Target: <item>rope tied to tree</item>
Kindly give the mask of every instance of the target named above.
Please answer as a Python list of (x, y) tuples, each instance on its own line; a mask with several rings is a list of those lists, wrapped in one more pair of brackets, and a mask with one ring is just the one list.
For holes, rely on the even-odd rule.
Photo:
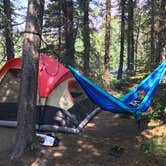
[(48, 46), (48, 45), (43, 39), (41, 34), (37, 32), (26, 31), (22, 32), (25, 33), (30, 34), (38, 36), (43, 43)]
[[(40, 38), (41, 42), (43, 42), (48, 48), (49, 46), (49, 44), (43, 39), (41, 34), (37, 32), (25, 31), (22, 33), (33, 34), (31, 35), (36, 35)], [(53, 50), (51, 50), (52, 53), (56, 55), (58, 54)]]
[(42, 38), (40, 33), (37, 32), (25, 31), (23, 33), (31, 34), (39, 36), (41, 38)]

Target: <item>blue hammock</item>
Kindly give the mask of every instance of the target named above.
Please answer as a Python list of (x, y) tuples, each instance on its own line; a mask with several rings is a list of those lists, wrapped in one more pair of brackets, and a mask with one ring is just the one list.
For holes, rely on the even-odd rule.
[[(147, 110), (151, 103), (153, 99), (157, 89), (162, 80), (163, 77), (166, 71), (166, 61), (165, 61), (161, 64), (149, 75), (139, 84), (131, 91), (122, 97), (121, 98), (117, 98), (112, 95), (91, 81), (84, 76), (80, 74), (77, 70), (68, 65), (68, 67), (71, 71), (73, 75), (79, 83), (88, 96), (92, 101), (93, 102), (104, 110), (116, 113), (133, 114), (137, 120), (141, 120), (141, 112), (145, 112)], [(137, 106), (131, 106), (128, 104), (138, 97), (138, 91), (143, 88), (146, 92), (146, 94), (144, 98), (141, 103)]]

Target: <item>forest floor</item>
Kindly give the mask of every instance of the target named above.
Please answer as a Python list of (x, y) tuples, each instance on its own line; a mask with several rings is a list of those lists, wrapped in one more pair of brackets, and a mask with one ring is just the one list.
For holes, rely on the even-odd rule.
[[(161, 123), (161, 121), (156, 121), (148, 123), (144, 119), (142, 122), (141, 128), (142, 129), (138, 130), (136, 122), (134, 118), (119, 115), (104, 111), (102, 111), (96, 116), (95, 116), (91, 122), (87, 124), (87, 125), (80, 134), (76, 134), (54, 133), (53, 134), (60, 139), (59, 145), (55, 147), (41, 147), (34, 151), (30, 150), (18, 161), (10, 161), (10, 155), (14, 146), (16, 129), (10, 128), (0, 127), (0, 166), (79, 166), (145, 166), (166, 166), (166, 154), (162, 155), (156, 155), (149, 153), (151, 150), (144, 140), (150, 140), (154, 138), (166, 138), (166, 124)], [(163, 89), (159, 91), (160, 95), (163, 93), (160, 100), (163, 99), (163, 104), (165, 108), (165, 92)], [(148, 153), (144, 153), (140, 146), (142, 144), (144, 149)], [(125, 87), (130, 87), (126, 85)]]
[[(166, 156), (157, 156), (150, 154), (145, 154), (140, 148), (140, 142), (144, 139), (149, 139), (155, 137), (162, 137), (166, 136), (166, 125), (158, 122), (154, 122), (147, 126), (145, 123), (142, 125), (141, 130), (138, 130), (136, 123), (134, 119), (121, 116), (108, 112), (102, 111), (87, 125), (81, 133), (77, 135), (73, 134), (55, 133), (55, 134), (60, 140), (60, 144), (56, 147), (42, 147), (36, 151), (30, 151), (25, 154), (19, 161), (14, 162), (10, 160), (10, 154), (12, 150), (13, 146), (15, 133), (15, 129), (9, 128), (0, 128), (0, 166), (63, 166), (117, 166), (166, 166)], [(119, 156), (114, 156), (112, 149), (117, 146), (124, 150), (120, 154), (119, 152)]]

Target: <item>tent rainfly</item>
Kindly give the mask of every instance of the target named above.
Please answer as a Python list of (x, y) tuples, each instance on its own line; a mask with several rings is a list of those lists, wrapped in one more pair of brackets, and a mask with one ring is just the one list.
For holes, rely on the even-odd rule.
[[(39, 63), (38, 78), (38, 92), (36, 114), (36, 128), (41, 130), (54, 131), (58, 131), (75, 133), (79, 133), (86, 124), (100, 109), (90, 102), (72, 75), (70, 71), (53, 57), (45, 54), (41, 54)], [(13, 127), (17, 126), (17, 108), (19, 89), (21, 74), (21, 68), (22, 58), (13, 58), (15, 59), (8, 60), (0, 70), (0, 125), (3, 126)]]

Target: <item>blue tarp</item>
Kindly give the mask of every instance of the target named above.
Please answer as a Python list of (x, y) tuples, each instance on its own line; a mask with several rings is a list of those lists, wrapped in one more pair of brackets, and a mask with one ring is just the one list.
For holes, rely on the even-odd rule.
[[(140, 119), (141, 117), (141, 112), (145, 112), (147, 110), (151, 103), (153, 99), (157, 89), (166, 71), (166, 61), (165, 61), (161, 64), (149, 75), (139, 84), (131, 91), (122, 97), (121, 98), (117, 98), (112, 95), (97, 85), (81, 74), (75, 69), (74, 68), (70, 66), (68, 67), (71, 71), (73, 75), (91, 100), (93, 102), (104, 110), (116, 113), (132, 114), (137, 118), (135, 119)], [(144, 89), (146, 92), (146, 94), (140, 105), (136, 106), (130, 106), (129, 103), (138, 97), (138, 93), (137, 93), (140, 89)]]

